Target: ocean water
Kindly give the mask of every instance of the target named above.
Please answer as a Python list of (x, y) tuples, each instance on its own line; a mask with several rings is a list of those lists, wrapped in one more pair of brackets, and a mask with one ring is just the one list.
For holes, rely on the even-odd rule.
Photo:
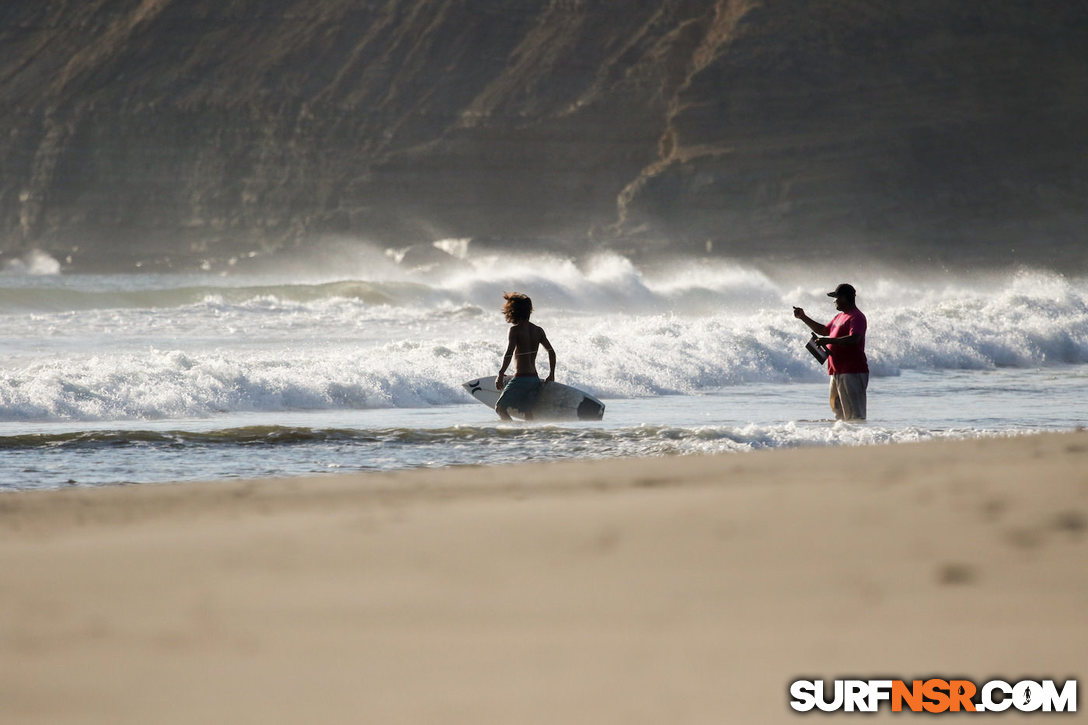
[[(469, 244), (447, 240), (437, 261), (413, 268), (396, 253), (361, 246), (332, 264), (192, 274), (68, 275), (42, 254), (0, 272), (0, 491), (83, 485), (140, 483), (640, 455), (661, 455), (1007, 435), (1074, 429), (1088, 421), (1088, 278), (1029, 268), (963, 274), (888, 269), (764, 271), (741, 262), (692, 260), (641, 268), (614, 253), (576, 260), (527, 254), (473, 254)], [(567, 424), (500, 424), (492, 411), (468, 397), (460, 383), (498, 370), (507, 335), (500, 309), (503, 290), (527, 291), (559, 355), (558, 380), (593, 392), (608, 405), (604, 421)], [(825, 372), (803, 349), (809, 331), (792, 316), (792, 304), (828, 321), (835, 312), (824, 292), (842, 280), (854, 282), (869, 323), (867, 351), (872, 371), (867, 424), (830, 422)]]

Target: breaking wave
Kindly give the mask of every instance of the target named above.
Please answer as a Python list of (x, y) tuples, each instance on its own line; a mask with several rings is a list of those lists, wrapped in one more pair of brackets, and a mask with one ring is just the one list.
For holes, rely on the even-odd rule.
[[(685, 394), (756, 382), (818, 381), (824, 374), (802, 347), (809, 333), (792, 315), (792, 305), (804, 306), (812, 317), (828, 319), (835, 313), (824, 291), (841, 279), (828, 273), (773, 277), (759, 270), (725, 262), (684, 262), (642, 270), (622, 256), (606, 255), (580, 262), (559, 258), (507, 255), (462, 259), (440, 268), (408, 271), (392, 264), (345, 270), (352, 279), (180, 278), (166, 276), (7, 278), (0, 282), (0, 310), (8, 356), (0, 372), (0, 421), (170, 419), (254, 411), (337, 410), (426, 407), (470, 402), (460, 383), (496, 371), (505, 346), (506, 328), (498, 309), (503, 290), (525, 290), (534, 297), (536, 322), (544, 326), (559, 353), (559, 378), (606, 399)], [(966, 370), (1088, 364), (1088, 281), (1029, 269), (973, 279), (930, 278), (884, 270), (850, 274), (869, 322), (867, 353), (875, 376), (894, 376), (905, 370)]]

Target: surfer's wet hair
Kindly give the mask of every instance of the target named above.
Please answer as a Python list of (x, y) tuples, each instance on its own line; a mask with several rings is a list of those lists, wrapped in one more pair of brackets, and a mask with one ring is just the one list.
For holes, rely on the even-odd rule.
[(509, 293), (504, 293), (505, 303), (503, 307), (503, 312), (507, 321), (512, 324), (528, 320), (533, 310), (532, 301), (527, 295), (520, 293)]

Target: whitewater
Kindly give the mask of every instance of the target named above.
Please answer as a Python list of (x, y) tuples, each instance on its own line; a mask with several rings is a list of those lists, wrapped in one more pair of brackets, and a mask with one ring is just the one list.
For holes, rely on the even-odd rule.
[[(596, 457), (725, 452), (808, 445), (851, 445), (1071, 430), (1088, 420), (1088, 278), (1029, 268), (960, 274), (888, 269), (766, 271), (742, 262), (706, 259), (639, 265), (615, 253), (577, 259), (527, 253), (474, 252), (466, 241), (446, 240), (420, 265), (401, 252), (357, 245), (331, 265), (297, 263), (281, 268), (211, 270), (197, 274), (62, 274), (58, 263), (41, 255), (0, 272), (0, 490), (268, 476)], [(526, 291), (559, 356), (558, 379), (591, 392), (608, 404), (604, 422), (556, 425), (504, 424), (463, 390), (461, 382), (498, 371), (508, 331), (500, 311), (503, 291)], [(870, 421), (855, 425), (829, 421), (825, 372), (803, 348), (809, 331), (791, 315), (795, 304), (817, 319), (830, 320), (835, 311), (825, 292), (844, 280), (854, 284), (869, 322)]]

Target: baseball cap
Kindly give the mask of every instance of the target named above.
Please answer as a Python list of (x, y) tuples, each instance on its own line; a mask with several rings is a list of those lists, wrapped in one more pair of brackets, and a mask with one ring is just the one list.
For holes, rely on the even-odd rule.
[(827, 293), (827, 296), (836, 298), (841, 297), (846, 297), (852, 299), (856, 297), (856, 290), (852, 285), (845, 283), (841, 283), (836, 287), (834, 291)]

